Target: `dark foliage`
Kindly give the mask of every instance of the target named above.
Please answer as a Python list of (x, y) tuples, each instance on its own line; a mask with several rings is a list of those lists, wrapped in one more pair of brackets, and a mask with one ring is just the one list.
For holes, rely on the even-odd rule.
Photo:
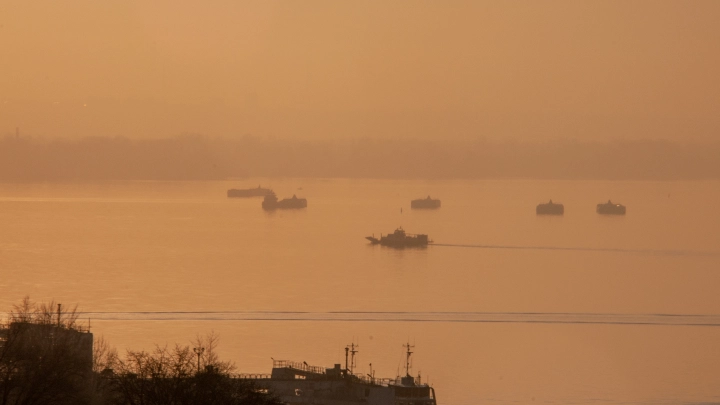
[(125, 373), (111, 377), (115, 395), (114, 405), (133, 405), (137, 404), (150, 405), (274, 405), (279, 403), (269, 395), (258, 390), (249, 382), (233, 378), (229, 375), (208, 367), (205, 371), (182, 377), (173, 373), (166, 375), (141, 376), (130, 373)]
[(230, 373), (234, 367), (231, 363), (219, 361), (213, 350), (218, 342), (216, 335), (212, 334), (203, 339), (199, 337), (194, 347), (202, 349), (199, 356), (188, 346), (176, 346), (171, 349), (157, 346), (153, 352), (129, 351), (125, 359), (117, 362), (117, 372), (111, 377), (113, 389), (117, 396), (115, 401), (116, 405), (133, 405), (137, 404), (150, 405), (236, 405), (272, 405), (278, 403), (274, 398), (258, 390), (249, 382), (233, 378)]
[(279, 404), (273, 397), (256, 389), (251, 383), (232, 377), (233, 364), (219, 360), (214, 350), (219, 338), (213, 333), (194, 342), (194, 347), (177, 345), (172, 349), (157, 347), (151, 352), (129, 350), (124, 360), (120, 359), (115, 351), (102, 339), (93, 342), (92, 334), (82, 329), (76, 322), (77, 317), (74, 309), (68, 311), (53, 303), (36, 305), (26, 297), (21, 304), (15, 307), (6, 323), (0, 325), (0, 405), (221, 405), (274, 405)]
[(88, 388), (86, 382), (92, 371), (92, 335), (81, 330), (76, 324), (74, 311), (53, 311), (55, 303), (37, 305), (32, 303), (26, 298), (20, 306), (16, 306), (8, 323), (2, 326), (2, 338), (0, 342), (0, 404), (5, 405), (62, 404), (81, 404), (87, 402)]

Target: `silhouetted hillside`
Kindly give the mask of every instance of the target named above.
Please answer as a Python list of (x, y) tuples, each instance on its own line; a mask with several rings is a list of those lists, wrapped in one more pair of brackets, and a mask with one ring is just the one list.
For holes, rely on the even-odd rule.
[(348, 141), (293, 141), (246, 136), (240, 139), (210, 138), (197, 135), (181, 135), (173, 138), (146, 140), (95, 137), (76, 140), (57, 140), (47, 141), (24, 137), (8, 136), (0, 140), (0, 181), (11, 182), (36, 181), (155, 180), (204, 180), (234, 177), (274, 177), (429, 178), (532, 178), (555, 179), (636, 179), (655, 180), (720, 178), (720, 144), (675, 143), (664, 141), (625, 141), (599, 142), (557, 141), (542, 143), (467, 141), (388, 140), (367, 138)]

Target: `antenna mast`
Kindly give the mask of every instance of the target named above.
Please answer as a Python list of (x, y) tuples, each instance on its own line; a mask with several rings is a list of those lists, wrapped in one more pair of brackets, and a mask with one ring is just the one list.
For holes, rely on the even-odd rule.
[(348, 369), (348, 356), (349, 348), (347, 345), (345, 348), (345, 373), (347, 377)]
[[(353, 343), (345, 348), (346, 356), (346, 373), (348, 370), (350, 374), (353, 374), (353, 372), (355, 364), (355, 354), (358, 353), (357, 348), (359, 348), (359, 345), (355, 345), (354, 342)], [(350, 353), (350, 358), (349, 369), (348, 367), (348, 353)]]
[(410, 358), (413, 353), (411, 349), (415, 347), (414, 345), (410, 345), (408, 340), (408, 343), (402, 346), (406, 348), (406, 376), (410, 377), (409, 369), (410, 371)]

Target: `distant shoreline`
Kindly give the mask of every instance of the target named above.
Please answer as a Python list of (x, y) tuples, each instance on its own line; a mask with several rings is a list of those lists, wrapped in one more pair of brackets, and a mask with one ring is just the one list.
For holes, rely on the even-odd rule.
[(0, 183), (43, 182), (240, 180), (248, 178), (340, 178), (373, 179), (426, 179), (430, 180), (469, 179), (608, 180), (670, 181), (720, 179), (720, 143), (703, 143), (660, 141), (613, 141), (593, 142), (562, 140), (549, 142), (473, 141), (386, 140), (369, 138), (337, 141), (321, 141), (281, 140), (246, 136), (237, 139), (208, 137), (197, 135), (184, 135), (162, 139), (133, 139), (121, 137), (98, 137), (46, 140), (23, 136), (7, 136), (0, 139)]

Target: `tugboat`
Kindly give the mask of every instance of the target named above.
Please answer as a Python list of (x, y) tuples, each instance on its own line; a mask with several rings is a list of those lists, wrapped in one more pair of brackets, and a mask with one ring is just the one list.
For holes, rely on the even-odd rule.
[(358, 345), (353, 344), (345, 347), (345, 368), (341, 368), (341, 364), (335, 364), (333, 368), (327, 368), (309, 365), (305, 362), (297, 362), (273, 359), (272, 374), (240, 374), (236, 378), (252, 381), (256, 387), (267, 391), (285, 404), (342, 405), (437, 405), (434, 388), (421, 381), (420, 374), (416, 377), (410, 375), (410, 360), (412, 345), (406, 343), (406, 373), (405, 377), (387, 378), (376, 378), (372, 370), (367, 374), (355, 374), (355, 357)]
[(277, 197), (274, 192), (272, 192), (266, 195), (262, 203), (262, 208), (266, 210), (285, 209), (298, 209), (307, 207), (307, 200), (304, 198), (299, 198), (294, 194), (292, 198), (288, 198), (278, 201)]
[(427, 198), (421, 199), (416, 199), (411, 201), (411, 208), (416, 209), (435, 209), (440, 208), (442, 202), (438, 199), (432, 199), (428, 194)]
[(272, 189), (262, 188), (259, 184), (257, 188), (243, 189), (231, 189), (227, 190), (227, 197), (232, 198), (260, 197), (263, 197), (273, 192)]
[(555, 203), (551, 200), (547, 203), (542, 203), (537, 205), (536, 210), (536, 215), (564, 215), (564, 208), (563, 204), (559, 203)]
[(379, 239), (372, 236), (365, 237), (373, 244), (381, 244), (379, 245), (398, 248), (411, 247), (426, 247), (430, 242), (427, 234), (408, 234), (400, 227), (391, 234), (383, 236), (382, 233)]
[(609, 199), (607, 203), (597, 204), (596, 212), (599, 214), (608, 215), (626, 215), (626, 207), (621, 204), (612, 203)]

